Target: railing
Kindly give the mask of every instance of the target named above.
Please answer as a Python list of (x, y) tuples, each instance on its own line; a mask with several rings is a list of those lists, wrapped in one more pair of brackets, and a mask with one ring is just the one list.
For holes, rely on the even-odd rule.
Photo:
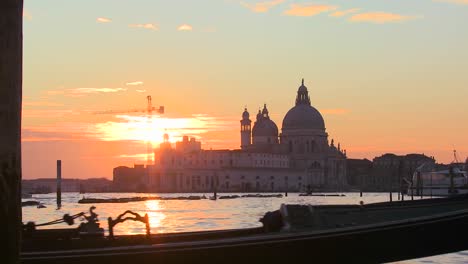
[[(144, 223), (145, 223), (146, 227), (146, 236), (150, 238), (150, 228), (148, 215), (146, 214), (143, 216), (137, 213), (128, 210), (121, 214), (114, 220), (110, 217), (108, 218), (109, 234), (109, 238), (114, 238), (113, 229), (113, 227), (119, 223), (121, 223), (128, 220), (137, 221)], [(131, 214), (135, 217), (123, 217), (127, 214)]]

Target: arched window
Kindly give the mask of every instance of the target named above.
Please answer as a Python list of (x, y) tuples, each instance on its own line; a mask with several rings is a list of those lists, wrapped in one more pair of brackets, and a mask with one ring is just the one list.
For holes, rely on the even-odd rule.
[(289, 151), (290, 153), (293, 152), (293, 144), (291, 140), (289, 142)]
[(315, 152), (316, 150), (316, 142), (313, 140), (311, 143), (311, 152)]

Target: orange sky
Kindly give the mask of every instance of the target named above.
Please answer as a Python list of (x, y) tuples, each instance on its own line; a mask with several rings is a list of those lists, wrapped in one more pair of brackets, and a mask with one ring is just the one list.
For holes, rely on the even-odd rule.
[[(63, 159), (64, 178), (111, 177), (113, 167), (143, 162), (146, 149), (145, 140), (149, 138), (157, 145), (166, 131), (174, 141), (185, 135), (198, 137), (204, 148), (239, 148), (239, 121), (245, 105), (253, 115), (265, 102), (279, 129), (285, 113), (292, 107), (301, 78), (305, 78), (313, 106), (323, 114), (328, 134), (345, 148), (350, 158), (370, 158), (389, 152), (400, 154), (421, 153), (434, 157), (441, 162), (452, 162), (454, 148), (462, 161), (468, 156), (468, 88), (468, 34), (460, 25), (468, 25), (468, 6), (461, 1), (360, 1), (329, 0), (321, 2), (269, 0), (223, 1), (200, 0), (196, 1), (148, 1), (138, 0), (116, 3), (106, 0), (56, 1), (25, 1), (24, 25), (23, 178), (55, 177), (55, 159)], [(144, 115), (126, 114), (113, 115), (95, 114), (96, 111), (146, 109), (146, 95), (152, 95), (154, 106), (165, 105), (166, 114), (153, 118), (151, 126)]]

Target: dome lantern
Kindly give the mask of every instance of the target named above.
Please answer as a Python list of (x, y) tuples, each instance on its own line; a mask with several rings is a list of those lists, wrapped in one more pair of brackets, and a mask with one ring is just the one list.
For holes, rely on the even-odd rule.
[(244, 112), (242, 114), (242, 118), (245, 119), (249, 119), (250, 116), (248, 110), (247, 112), (247, 108), (244, 108)]
[(284, 133), (284, 131), (300, 129), (316, 129), (324, 131), (325, 127), (324, 119), (318, 110), (311, 105), (310, 99), (307, 88), (304, 84), (304, 80), (303, 79), (301, 85), (298, 90), (296, 99), (295, 106), (288, 111), (283, 120), (282, 128)]
[(296, 100), (296, 105), (304, 104), (310, 106), (311, 104), (310, 99), (307, 88), (304, 84), (304, 79), (302, 79), (302, 81), (301, 85), (298, 90)]

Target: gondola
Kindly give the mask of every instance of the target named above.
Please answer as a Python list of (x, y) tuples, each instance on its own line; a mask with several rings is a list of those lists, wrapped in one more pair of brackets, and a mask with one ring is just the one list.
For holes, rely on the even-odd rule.
[(22, 263), (214, 263), (289, 263), (309, 261), (330, 263), (343, 262), (373, 263), (395, 261), (458, 251), (468, 249), (468, 198), (464, 197), (446, 198), (361, 205), (310, 206), (298, 205), (284, 205), (277, 211), (267, 213), (262, 219), (263, 227), (245, 229), (146, 235), (91, 238), (52, 240), (47, 238), (25, 241), (22, 254)]

